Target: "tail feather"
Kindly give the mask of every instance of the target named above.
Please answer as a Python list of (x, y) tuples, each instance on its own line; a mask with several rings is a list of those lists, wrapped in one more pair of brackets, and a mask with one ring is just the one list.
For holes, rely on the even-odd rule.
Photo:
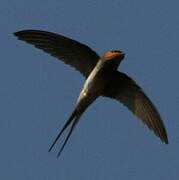
[[(76, 116), (76, 108), (72, 113), (71, 115), (61, 130), (54, 141), (53, 142), (48, 151), (50, 152), (60, 137), (65, 130), (70, 124), (72, 121)], [(74, 122), (70, 131), (69, 134), (72, 134), (70, 132), (74, 129), (72, 129), (74, 124)], [(67, 137), (68, 139), (68, 136)]]
[(60, 156), (65, 146), (73, 131), (79, 119), (79, 118), (80, 117), (76, 116), (71, 127), (69, 132), (64, 142), (57, 155), (57, 158)]

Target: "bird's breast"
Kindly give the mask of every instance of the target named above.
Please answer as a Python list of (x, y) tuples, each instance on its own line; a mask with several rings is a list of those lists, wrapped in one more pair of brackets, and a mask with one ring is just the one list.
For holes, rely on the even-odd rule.
[(84, 84), (82, 91), (87, 94), (95, 94), (100, 95), (100, 94), (106, 86), (109, 81), (110, 81), (111, 77), (111, 72), (107, 71), (99, 64), (99, 65), (97, 64), (96, 66), (90, 74)]
[(99, 62), (94, 69), (92, 71), (86, 80), (78, 98), (77, 103), (78, 107), (82, 108), (86, 107), (92, 103), (98, 96), (102, 95), (102, 93), (111, 79), (111, 73), (107, 72)]

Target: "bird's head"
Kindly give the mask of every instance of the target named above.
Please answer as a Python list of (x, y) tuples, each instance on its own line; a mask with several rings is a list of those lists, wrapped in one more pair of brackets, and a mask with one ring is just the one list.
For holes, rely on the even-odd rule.
[(108, 51), (105, 53), (104, 54), (101, 58), (101, 61), (100, 61), (102, 64), (104, 69), (105, 66), (108, 70), (117, 70), (118, 67), (120, 63), (124, 58), (125, 54), (122, 51), (118, 50), (110, 50), (112, 51)]
[(112, 51), (107, 51), (102, 57), (102, 59), (103, 61), (107, 61), (112, 60), (119, 61), (119, 63), (123, 60), (125, 55), (122, 51), (118, 50), (110, 50)]

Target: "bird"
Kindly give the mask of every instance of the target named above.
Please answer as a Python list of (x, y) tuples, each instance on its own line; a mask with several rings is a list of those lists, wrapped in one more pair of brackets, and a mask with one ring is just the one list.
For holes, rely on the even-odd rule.
[(85, 78), (85, 81), (81, 91), (77, 99), (75, 107), (70, 116), (53, 142), (49, 149), (49, 153), (53, 149), (56, 143), (59, 139), (65, 130), (69, 127), (69, 131), (59, 151), (58, 152), (57, 157), (60, 156), (64, 148), (80, 118), (85, 111), (97, 98), (102, 97), (107, 97), (116, 100), (124, 105), (136, 116), (144, 122), (148, 127), (150, 129), (160, 138), (163, 143), (168, 144), (168, 139), (166, 129), (159, 113), (154, 105), (148, 97), (140, 86), (130, 77), (126, 74), (122, 72), (118, 71), (118, 67), (123, 60), (124, 60), (125, 54), (122, 50), (110, 50), (106, 52), (101, 56), (100, 56), (93, 50), (88, 46), (77, 41), (59, 34), (54, 33), (46, 31), (38, 30), (27, 30), (15, 31), (14, 35), (20, 40), (27, 42), (34, 46), (55, 57), (79, 71)]

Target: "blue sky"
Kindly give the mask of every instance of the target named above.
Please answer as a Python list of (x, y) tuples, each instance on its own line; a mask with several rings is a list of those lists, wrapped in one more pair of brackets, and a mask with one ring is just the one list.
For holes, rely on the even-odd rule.
[[(178, 72), (179, 62), (178, 58), (179, 46), (179, 25), (178, 21), (179, 13), (178, 8), (179, 4), (177, 0), (170, 1), (154, 0), (147, 1), (117, 0), (112, 1), (102, 0), (95, 1), (87, 0), (78, 0), (74, 1), (64, 0), (26, 1), (20, 0), (16, 1), (2, 0), (0, 8), (0, 44), (1, 48), (0, 61), (0, 94), (1, 98), (0, 105), (1, 112), (0, 117), (0, 140), (1, 144), (0, 155), (0, 178), (9, 180), (20, 179), (33, 180), (60, 179), (66, 179), (70, 180), (79, 179), (91, 180), (118, 179), (137, 180), (141, 179), (150, 180), (167, 179), (177, 180), (179, 175), (178, 169), (179, 165), (178, 151), (179, 147), (179, 123), (178, 119), (179, 105), (179, 95)], [(169, 145), (162, 144), (157, 137), (122, 105), (114, 101), (104, 98), (99, 99), (85, 112), (66, 147), (60, 159), (55, 158), (60, 144), (58, 144), (53, 152), (48, 153), (48, 149), (56, 135), (72, 111), (84, 80), (80, 73), (52, 57), (33, 47), (18, 40), (13, 36), (13, 32), (25, 29), (38, 29), (52, 31), (70, 37), (88, 45), (100, 54), (110, 49), (121, 49), (126, 53), (126, 57), (118, 69), (131, 76), (140, 84), (159, 110), (167, 129), (169, 138)]]

